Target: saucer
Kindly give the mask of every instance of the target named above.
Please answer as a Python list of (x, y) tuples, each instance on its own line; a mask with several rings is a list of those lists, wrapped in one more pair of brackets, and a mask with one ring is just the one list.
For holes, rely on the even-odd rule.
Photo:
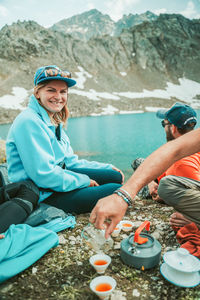
[(199, 272), (191, 272), (191, 273), (179, 271), (176, 270), (167, 265), (167, 263), (163, 263), (160, 268), (160, 271), (163, 277), (170, 282), (175, 285), (181, 287), (194, 287), (200, 284), (200, 276)]

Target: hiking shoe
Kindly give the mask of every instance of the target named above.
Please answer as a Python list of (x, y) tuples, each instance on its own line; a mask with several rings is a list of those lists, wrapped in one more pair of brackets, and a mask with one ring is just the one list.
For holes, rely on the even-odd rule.
[[(139, 191), (137, 195), (141, 198), (143, 199), (147, 199), (151, 198), (151, 196), (149, 190), (148, 185), (145, 186)], [(132, 162), (131, 166), (133, 169), (133, 171), (135, 171), (145, 159), (140, 157), (138, 158), (137, 158)]]

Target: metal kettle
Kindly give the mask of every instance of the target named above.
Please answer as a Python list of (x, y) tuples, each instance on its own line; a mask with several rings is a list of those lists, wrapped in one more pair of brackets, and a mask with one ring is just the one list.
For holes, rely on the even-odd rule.
[(152, 268), (159, 264), (161, 256), (161, 245), (154, 237), (147, 233), (141, 233), (141, 232), (145, 227), (146, 231), (150, 231), (150, 222), (148, 221), (144, 221), (139, 227), (136, 231), (135, 234), (132, 234), (127, 238), (121, 241), (121, 249), (120, 253), (122, 261), (126, 264), (142, 270)]

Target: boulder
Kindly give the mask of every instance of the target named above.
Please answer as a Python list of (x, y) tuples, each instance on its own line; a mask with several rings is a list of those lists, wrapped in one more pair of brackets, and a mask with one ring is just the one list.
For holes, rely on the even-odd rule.
[(0, 140), (0, 163), (4, 163), (6, 160), (6, 148), (5, 141), (4, 140)]

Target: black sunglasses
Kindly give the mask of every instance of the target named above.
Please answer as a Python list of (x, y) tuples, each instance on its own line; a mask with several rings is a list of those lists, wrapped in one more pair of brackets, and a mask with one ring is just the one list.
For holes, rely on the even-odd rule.
[(170, 125), (172, 124), (168, 122), (166, 123), (163, 119), (161, 122), (162, 127), (165, 128), (165, 126)]

